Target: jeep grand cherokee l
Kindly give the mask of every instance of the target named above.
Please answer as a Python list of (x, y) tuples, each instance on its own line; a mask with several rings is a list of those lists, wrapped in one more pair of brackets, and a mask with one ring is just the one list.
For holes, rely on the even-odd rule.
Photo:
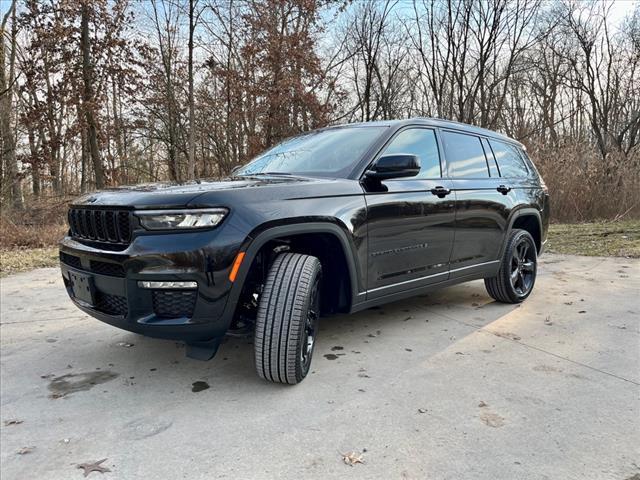
[(83, 311), (104, 322), (142, 335), (186, 341), (189, 357), (211, 359), (225, 334), (254, 334), (255, 364), (259, 376), (271, 381), (292, 384), (302, 381), (309, 371), (320, 315), (357, 311), (465, 281), (483, 279), (490, 296), (501, 302), (520, 303), (531, 293), (536, 277), (536, 266), (546, 238), (549, 219), (549, 198), (545, 186), (521, 143), (497, 133), (467, 125), (433, 118), (345, 125), (308, 132), (282, 142), (235, 171), (231, 177), (221, 181), (145, 185), (117, 188), (87, 195), (75, 202), (68, 211), (69, 231), (59, 247), (62, 273), (70, 298)]

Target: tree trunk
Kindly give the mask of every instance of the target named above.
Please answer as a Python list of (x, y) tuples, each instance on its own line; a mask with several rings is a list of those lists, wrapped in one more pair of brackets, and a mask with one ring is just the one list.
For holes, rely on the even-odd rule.
[(84, 86), (84, 92), (83, 105), (87, 128), (87, 135), (91, 159), (94, 169), (96, 188), (100, 189), (105, 187), (104, 170), (100, 155), (97, 138), (97, 128), (94, 113), (93, 82), (93, 75), (90, 55), (89, 28), (89, 5), (88, 0), (84, 0), (82, 4), (81, 13), (81, 39), (82, 61), (82, 67)]
[(188, 52), (188, 95), (189, 121), (188, 144), (187, 177), (191, 180), (195, 178), (195, 125), (194, 102), (194, 87), (193, 64), (193, 40), (195, 27), (194, 14), (194, 0), (189, 0), (189, 29)]
[(28, 138), (31, 158), (32, 160), (31, 166), (32, 186), (33, 194), (36, 199), (40, 196), (41, 185), (40, 178), (40, 164), (36, 160), (38, 157), (38, 148), (36, 144), (35, 133), (33, 129), (28, 125)]
[[(0, 94), (0, 126), (2, 141), (2, 157), (0, 161), (5, 166), (5, 181), (10, 184), (10, 196), (13, 207), (17, 209), (23, 209), (22, 192), (15, 149), (15, 140), (11, 125), (11, 113), (13, 109), (13, 84), (15, 73), (16, 35), (17, 31), (15, 8), (17, 3), (14, 1), (2, 20), (0, 31)], [(6, 40), (5, 29), (10, 13), (12, 17), (12, 27), (10, 36), (11, 42), (11, 49), (9, 61), (9, 73), (7, 77), (6, 68)]]

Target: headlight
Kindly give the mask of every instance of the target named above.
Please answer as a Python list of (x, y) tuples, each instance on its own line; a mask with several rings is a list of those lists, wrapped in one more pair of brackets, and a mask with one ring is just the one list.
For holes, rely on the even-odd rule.
[(211, 228), (217, 226), (224, 218), (229, 210), (222, 208), (213, 208), (211, 209), (185, 210), (168, 210), (138, 211), (134, 213), (140, 220), (143, 227), (148, 230), (190, 229), (207, 228)]

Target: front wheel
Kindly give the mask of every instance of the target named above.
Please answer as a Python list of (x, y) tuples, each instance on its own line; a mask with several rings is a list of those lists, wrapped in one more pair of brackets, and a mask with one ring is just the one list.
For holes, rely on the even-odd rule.
[(276, 383), (297, 384), (305, 378), (309, 370), (317, 333), (320, 313), (320, 290), (321, 264), (316, 257), (294, 253), (284, 253), (277, 256), (270, 268), (260, 299), (256, 319), (254, 344), (256, 370), (260, 377)]
[(485, 286), (490, 296), (501, 303), (519, 303), (523, 301), (530, 295), (535, 283), (537, 271), (537, 259), (536, 246), (532, 237), (527, 231), (516, 229), (510, 233), (497, 276), (485, 279)]

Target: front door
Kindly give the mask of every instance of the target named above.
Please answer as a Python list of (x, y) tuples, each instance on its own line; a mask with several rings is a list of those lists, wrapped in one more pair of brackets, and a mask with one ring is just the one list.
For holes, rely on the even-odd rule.
[(368, 299), (374, 298), (446, 280), (449, 274), (449, 262), (454, 236), (455, 212), (451, 182), (443, 178), (438, 145), (434, 129), (409, 127), (398, 132), (389, 142), (380, 155), (403, 153), (417, 155), (421, 163), (420, 173), (415, 177), (382, 181), (377, 188), (365, 185), (365, 197), (367, 205), (368, 245)]

